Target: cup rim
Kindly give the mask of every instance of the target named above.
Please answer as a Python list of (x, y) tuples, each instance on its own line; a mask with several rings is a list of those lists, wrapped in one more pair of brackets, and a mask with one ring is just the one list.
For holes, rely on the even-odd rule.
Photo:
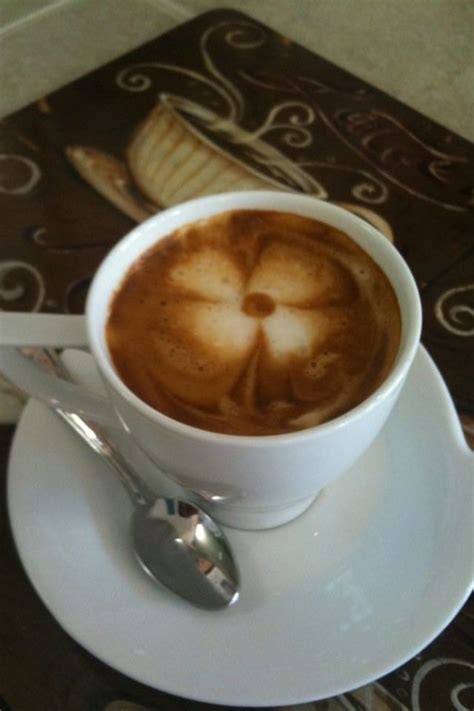
[[(225, 193), (197, 198), (163, 210), (137, 226), (117, 242), (103, 260), (94, 276), (86, 301), (86, 319), (89, 345), (100, 370), (108, 383), (125, 400), (149, 420), (178, 434), (201, 441), (271, 447), (316, 438), (338, 430), (370, 413), (380, 402), (388, 397), (403, 381), (415, 356), (420, 339), (422, 319), (420, 296), (413, 276), (403, 257), (384, 235), (358, 216), (339, 206), (309, 195), (287, 192), (258, 190)], [(292, 212), (332, 224), (331, 217), (337, 222), (347, 223), (347, 226), (333, 225), (358, 242), (351, 230), (367, 235), (372, 244), (378, 242), (377, 250), (392, 263), (397, 265), (398, 274), (403, 284), (399, 290), (390, 275), (386, 274), (396, 293), (402, 311), (399, 296), (401, 290), (408, 301), (406, 313), (402, 313), (402, 337), (394, 366), (382, 383), (363, 401), (346, 412), (328, 421), (305, 429), (271, 435), (243, 435), (208, 431), (176, 420), (148, 405), (130, 390), (121, 379), (113, 367), (104, 337), (100, 339), (96, 325), (93, 320), (97, 303), (106, 301), (108, 306), (114, 288), (118, 285), (132, 263), (154, 243), (178, 227), (191, 223), (202, 218), (193, 214), (197, 208), (204, 210), (206, 217), (233, 210), (246, 209), (274, 210), (280, 212)], [(124, 266), (113, 286), (104, 292), (106, 273), (114, 262), (127, 253), (131, 246), (158, 227), (177, 220), (177, 223), (149, 242)], [(364, 244), (363, 248), (379, 264), (377, 257)], [(269, 203), (274, 203), (275, 207), (269, 207)]]

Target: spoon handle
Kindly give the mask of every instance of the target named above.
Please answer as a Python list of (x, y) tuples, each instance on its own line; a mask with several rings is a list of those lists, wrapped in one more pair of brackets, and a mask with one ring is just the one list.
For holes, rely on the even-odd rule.
[[(135, 505), (139, 506), (148, 505), (156, 498), (148, 487), (131, 469), (115, 443), (102, 428), (94, 422), (75, 413), (69, 412), (57, 406), (49, 405), (50, 409), (54, 412), (64, 421), (99, 455), (115, 470), (123, 486)], [(54, 350), (39, 348), (31, 349), (29, 356), (50, 372), (61, 378), (70, 380), (70, 376), (66, 368)]]
[(123, 486), (136, 506), (148, 505), (152, 501), (152, 497), (146, 488), (144, 483), (138, 480), (132, 472), (123, 456), (109, 438), (104, 433), (100, 432), (98, 427), (95, 423), (89, 422), (80, 416), (74, 413), (67, 412), (59, 408), (50, 407), (64, 421), (98, 454), (113, 468), (119, 477)]

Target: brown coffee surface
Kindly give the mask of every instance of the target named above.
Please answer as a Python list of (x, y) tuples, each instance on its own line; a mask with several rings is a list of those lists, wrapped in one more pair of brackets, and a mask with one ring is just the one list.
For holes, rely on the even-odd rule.
[(131, 267), (113, 297), (106, 329), (107, 343), (114, 366), (129, 389), (154, 408), (175, 419), (206, 430), (243, 435), (270, 435), (299, 430), (323, 423), (353, 408), (370, 395), (383, 381), (391, 369), (399, 347), (401, 328), (399, 305), (390, 282), (373, 260), (344, 233), (321, 222), (287, 213), (254, 210), (230, 212), (188, 225), (160, 240)]

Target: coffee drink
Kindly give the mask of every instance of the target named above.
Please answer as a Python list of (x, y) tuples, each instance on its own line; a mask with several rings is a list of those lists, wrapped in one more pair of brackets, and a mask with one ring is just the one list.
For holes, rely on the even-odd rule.
[(238, 435), (272, 435), (304, 429), (328, 421), (346, 412), (367, 398), (383, 381), (392, 368), (400, 344), (401, 322), (399, 305), (390, 281), (372, 259), (349, 236), (326, 224), (290, 213), (255, 210), (235, 210), (187, 225), (160, 240), (134, 263), (113, 296), (106, 328), (107, 345), (115, 368), (126, 386), (147, 404), (176, 420), (207, 430)]

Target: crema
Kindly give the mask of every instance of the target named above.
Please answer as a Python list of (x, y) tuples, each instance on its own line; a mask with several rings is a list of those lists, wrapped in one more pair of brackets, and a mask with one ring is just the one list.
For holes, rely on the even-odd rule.
[(202, 429), (238, 435), (274, 435), (313, 427), (347, 412), (372, 394), (390, 372), (399, 348), (401, 329), (400, 310), (394, 290), (384, 272), (349, 236), (326, 224), (294, 214), (272, 211), (232, 211), (184, 226), (159, 241), (133, 264), (112, 298), (106, 329), (107, 344), (114, 367), (127, 387), (150, 406), (172, 418)]

